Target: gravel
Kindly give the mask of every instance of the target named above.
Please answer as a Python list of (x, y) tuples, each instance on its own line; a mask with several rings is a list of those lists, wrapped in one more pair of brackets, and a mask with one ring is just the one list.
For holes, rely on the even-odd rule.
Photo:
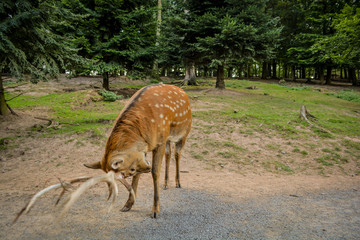
[[(360, 233), (360, 192), (355, 190), (324, 192), (326, 193), (309, 193), (302, 195), (284, 195), (280, 194), (253, 198), (239, 198), (228, 196), (222, 196), (186, 189), (170, 189), (161, 192), (161, 213), (159, 218), (153, 220), (150, 216), (152, 202), (150, 190), (139, 195), (136, 205), (130, 212), (122, 213), (116, 209), (108, 214), (104, 200), (106, 193), (91, 194), (82, 198), (79, 202), (59, 224), (52, 223), (54, 214), (48, 204), (56, 198), (41, 199), (38, 206), (27, 216), (22, 217), (16, 225), (10, 227), (9, 223), (11, 214), (5, 212), (7, 207), (2, 205), (0, 239), (145, 239), (359, 239)], [(19, 201), (18, 197), (8, 195), (6, 202)], [(126, 200), (125, 194), (121, 199)], [(119, 203), (119, 210), (123, 203)]]

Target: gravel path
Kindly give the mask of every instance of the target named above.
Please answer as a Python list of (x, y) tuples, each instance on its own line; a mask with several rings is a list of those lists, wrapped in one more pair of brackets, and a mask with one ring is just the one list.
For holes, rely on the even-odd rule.
[[(81, 199), (61, 222), (57, 225), (52, 222), (54, 213), (49, 204), (54, 201), (55, 197), (41, 199), (38, 206), (28, 216), (22, 217), (16, 225), (10, 227), (9, 220), (12, 216), (9, 211), (12, 202), (20, 202), (19, 197), (12, 194), (1, 194), (4, 203), (1, 207), (0, 224), (1, 222), (0, 239), (359, 239), (360, 233), (360, 192), (355, 190), (324, 192), (326, 193), (309, 193), (299, 196), (293, 196), (281, 194), (238, 200), (230, 196), (218, 196), (203, 192), (186, 189), (171, 189), (162, 192), (161, 197), (162, 212), (159, 219), (150, 219), (150, 214), (152, 202), (150, 190), (139, 194), (138, 200), (133, 210), (127, 213), (119, 213), (117, 208), (108, 214), (103, 202), (107, 192), (94, 192)], [(123, 195), (120, 200), (125, 200), (127, 196)], [(116, 206), (121, 207), (122, 203)]]

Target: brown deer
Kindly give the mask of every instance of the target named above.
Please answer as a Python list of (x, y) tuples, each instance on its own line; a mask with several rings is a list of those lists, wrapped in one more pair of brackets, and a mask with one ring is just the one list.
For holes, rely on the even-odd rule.
[[(154, 188), (154, 199), (152, 211), (152, 215), (155, 219), (160, 211), (159, 180), (160, 172), (163, 156), (165, 155), (166, 170), (165, 173), (165, 189), (168, 187), (169, 169), (171, 154), (170, 142), (175, 142), (176, 182), (176, 187), (180, 189), (180, 172), (179, 168), (181, 153), (190, 130), (192, 122), (192, 117), (188, 95), (182, 89), (171, 85), (158, 84), (145, 87), (141, 89), (132, 96), (128, 103), (120, 113), (115, 121), (112, 131), (107, 141), (104, 155), (101, 161), (90, 164), (85, 164), (86, 167), (104, 170), (105, 174), (93, 178), (87, 177), (82, 177), (66, 182), (62, 182), (46, 188), (37, 193), (20, 212), (14, 221), (14, 223), (23, 212), (27, 213), (34, 204), (37, 198), (52, 189), (63, 188), (63, 190), (59, 197), (57, 203), (73, 183), (80, 182), (85, 182), (75, 191), (70, 194), (60, 215), (60, 217), (64, 215), (75, 201), (79, 198), (81, 194), (94, 185), (101, 182), (107, 182), (109, 189), (109, 199), (112, 195), (114, 204), (118, 191), (115, 179), (119, 180), (129, 191), (129, 197), (125, 205), (121, 211), (129, 211), (135, 203), (137, 188), (141, 173), (152, 172)], [(145, 158), (146, 152), (152, 152), (152, 167)], [(131, 186), (127, 183), (126, 178), (132, 175), (132, 182)]]

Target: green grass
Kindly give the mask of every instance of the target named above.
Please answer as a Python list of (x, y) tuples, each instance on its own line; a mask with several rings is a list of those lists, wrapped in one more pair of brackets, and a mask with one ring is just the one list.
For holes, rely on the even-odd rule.
[[(50, 134), (55, 133), (78, 132), (92, 131), (101, 135), (103, 131), (102, 127), (107, 126), (111, 126), (111, 125), (124, 105), (119, 102), (108, 102), (102, 101), (89, 103), (88, 91), (75, 91), (77, 92), (63, 93), (55, 93), (44, 96), (30, 96), (22, 95), (9, 102), (9, 103), (13, 109), (26, 109), (28, 110), (37, 107), (44, 107), (49, 109), (51, 119), (61, 123), (63, 123), (60, 128), (56, 130), (50, 129), (46, 132)], [(13, 96), (7, 93), (5, 98), (10, 98)]]
[[(239, 96), (228, 96), (213, 94), (200, 95), (198, 99), (204, 102), (222, 104), (215, 110), (206, 110), (193, 112), (194, 117), (207, 121), (221, 122), (222, 121), (231, 121), (244, 124), (256, 131), (263, 129), (268, 132), (275, 131), (290, 139), (297, 138), (302, 129), (308, 129), (308, 124), (299, 120), (300, 106), (305, 105), (310, 113), (318, 118), (316, 125), (328, 131), (325, 132), (320, 129), (316, 129), (312, 131), (314, 135), (326, 138), (333, 138), (334, 134), (338, 134), (352, 136), (360, 136), (360, 122), (359, 118), (356, 114), (360, 108), (360, 104), (333, 97), (325, 93), (311, 87), (289, 87), (273, 84), (242, 80), (226, 80), (226, 88), (235, 90), (239, 92)], [(195, 95), (199, 95), (197, 92), (189, 92), (190, 96)], [(256, 86), (256, 89), (245, 89), (251, 86)], [(234, 114), (234, 109), (240, 110)], [(207, 81), (214, 84), (214, 80)]]
[[(282, 85), (242, 80), (226, 80), (226, 87), (233, 91), (219, 95), (216, 91), (203, 92), (187, 90), (214, 88), (215, 80), (199, 80), (201, 86), (185, 88), (192, 101), (199, 105), (193, 111), (193, 120), (202, 120), (197, 123), (194, 121), (192, 132), (201, 132), (202, 136), (191, 135), (190, 153), (192, 157), (217, 168), (221, 160), (221, 167), (237, 169), (234, 164), (240, 166), (255, 161), (261, 168), (271, 172), (279, 173), (292, 174), (307, 167), (291, 161), (293, 157), (310, 160), (304, 164), (312, 163), (312, 169), (316, 169), (322, 175), (328, 174), (330, 170), (335, 168), (340, 169), (344, 172), (350, 172), (346, 164), (353, 161), (360, 167), (360, 147), (360, 103), (339, 97), (312, 87), (303, 86), (289, 87)], [(10, 101), (10, 105), (14, 110), (21, 109), (30, 110), (34, 108), (44, 109), (48, 113), (50, 118), (63, 124), (58, 129), (35, 126), (32, 131), (41, 133), (45, 136), (66, 133), (74, 134), (86, 132), (90, 138), (86, 139), (77, 138), (73, 143), (79, 146), (103, 138), (107, 129), (111, 127), (113, 122), (123, 107), (122, 102), (89, 101), (89, 90), (64, 93), (54, 93), (44, 96), (36, 96), (22, 95)], [(232, 140), (231, 134), (245, 138), (275, 137), (283, 140), (282, 143), (275, 142), (267, 142), (260, 147), (274, 155), (263, 159), (262, 150), (243, 147), (241, 140), (237, 142)], [(314, 127), (299, 119), (300, 108), (304, 104), (309, 112), (317, 117), (317, 121), (312, 120)], [(0, 139), (0, 150), (7, 149), (14, 146), (5, 144), (6, 140)], [(130, 86), (122, 83), (115, 87), (141, 88), (145, 85), (136, 85)], [(6, 94), (6, 98), (10, 99), (17, 94)], [(246, 89), (254, 85), (256, 89)], [(352, 91), (343, 91), (348, 93)]]

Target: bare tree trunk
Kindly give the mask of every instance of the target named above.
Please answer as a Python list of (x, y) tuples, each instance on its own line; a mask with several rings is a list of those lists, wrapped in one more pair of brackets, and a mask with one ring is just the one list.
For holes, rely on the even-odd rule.
[(262, 65), (262, 74), (261, 78), (264, 79), (268, 78), (267, 77), (268, 70), (267, 69), (268, 64), (267, 64), (265, 60)]
[(194, 62), (190, 61), (191, 62), (187, 62), (186, 67), (185, 74), (184, 85), (198, 85), (196, 81), (195, 69)]
[(291, 66), (291, 70), (292, 80), (295, 81), (296, 81), (296, 71), (295, 73), (296, 70), (295, 65), (293, 65)]
[(330, 66), (327, 67), (326, 84), (325, 82), (326, 85), (330, 85), (331, 83), (331, 77), (332, 67)]
[(283, 69), (284, 67), (284, 73), (283, 77), (286, 78), (288, 78), (288, 68), (287, 64), (284, 64)]
[(206, 66), (204, 66), (204, 72), (203, 76), (206, 77), (208, 77), (208, 67)]
[(1, 72), (0, 75), (0, 115), (6, 115), (10, 114), (10, 112), (7, 106), (7, 105), (4, 92), (2, 76), (1, 77)]
[(348, 71), (349, 79), (351, 82), (353, 86), (357, 86), (358, 84), (358, 82), (356, 76), (355, 68), (349, 68)]
[(276, 66), (277, 64), (275, 59), (273, 59), (272, 62), (272, 78), (275, 79), (277, 78), (276, 71)]
[(301, 69), (301, 77), (302, 79), (306, 79), (306, 70), (304, 66), (302, 66)]
[(233, 68), (234, 67), (229, 67), (228, 70), (228, 78), (232, 78)]
[(318, 69), (319, 78), (320, 82), (320, 84), (325, 84), (324, 71), (324, 67), (322, 66), (321, 65)]
[(222, 65), (218, 65), (217, 71), (216, 88), (223, 89), (225, 89), (224, 74), (224, 64), (220, 64)]
[(103, 88), (108, 91), (109, 91), (109, 73), (107, 72), (105, 72), (102, 74), (103, 78)]

